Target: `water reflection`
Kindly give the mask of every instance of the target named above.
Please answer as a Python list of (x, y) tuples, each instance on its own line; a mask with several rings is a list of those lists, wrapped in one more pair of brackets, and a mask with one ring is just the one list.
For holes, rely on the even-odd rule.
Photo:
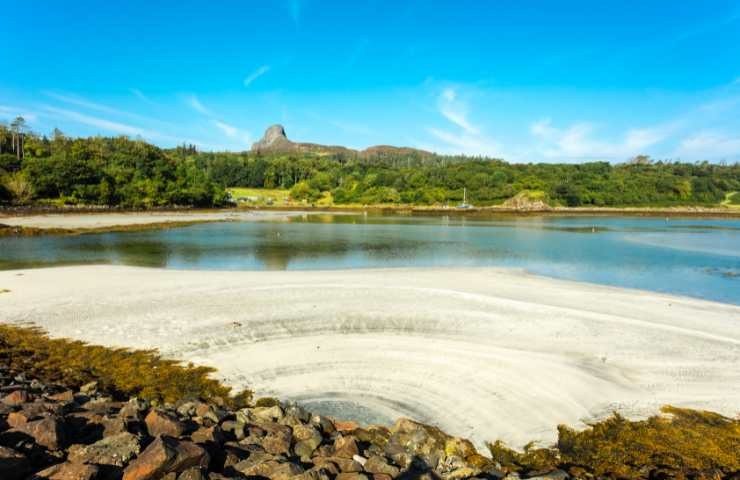
[(571, 279), (684, 294), (740, 304), (740, 277), (733, 273), (740, 271), (740, 221), (736, 220), (615, 217), (536, 217), (396, 216), (349, 214), (321, 214), (290, 217), (281, 221), (205, 224), (169, 230), (56, 237), (0, 238), (0, 269), (76, 264), (103, 263), (172, 268), (207, 269), (261, 269), (266, 270), (441, 266), (495, 266), (523, 268), (535, 273)]

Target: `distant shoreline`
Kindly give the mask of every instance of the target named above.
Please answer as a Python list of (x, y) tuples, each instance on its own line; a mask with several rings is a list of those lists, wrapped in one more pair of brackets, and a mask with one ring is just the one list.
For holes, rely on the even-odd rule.
[(608, 216), (612, 215), (670, 217), (717, 217), (740, 218), (740, 208), (682, 207), (554, 207), (543, 209), (514, 208), (497, 206), (485, 207), (477, 207), (466, 209), (425, 206), (385, 206), (381, 205), (365, 206), (339, 206), (291, 206), (239, 207), (238, 210), (268, 211), (292, 211), (361, 213), (365, 211), (376, 213), (443, 215), (471, 215), (484, 216), (488, 215), (541, 216), (581, 215), (586, 216)]
[(415, 206), (306, 206), (243, 207), (216, 209), (199, 209), (174, 207), (149, 210), (135, 210), (88, 208), (46, 208), (0, 209), (0, 236), (77, 235), (81, 234), (147, 230), (182, 227), (196, 224), (229, 221), (249, 221), (266, 219), (271, 217), (292, 216), (301, 214), (340, 213), (360, 214), (365, 212), (375, 214), (435, 216), (611, 216), (721, 218), (740, 218), (740, 209), (722, 208), (686, 207), (654, 208), (650, 207), (608, 208), (555, 207), (547, 209), (519, 209), (503, 207), (486, 207), (465, 209)]

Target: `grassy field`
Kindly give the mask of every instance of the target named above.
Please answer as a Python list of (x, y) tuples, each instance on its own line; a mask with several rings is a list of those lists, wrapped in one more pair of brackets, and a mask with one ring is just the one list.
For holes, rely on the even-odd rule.
[(227, 189), (233, 200), (242, 205), (257, 205), (261, 206), (272, 205), (294, 205), (295, 203), (291, 202), (289, 198), (289, 190), (285, 189), (266, 189), (252, 188), (235, 187)]
[[(300, 206), (309, 204), (298, 201), (294, 201), (290, 199), (290, 191), (287, 189), (273, 189), (234, 187), (227, 189), (234, 201), (243, 206)], [(322, 197), (313, 203), (312, 206), (328, 207), (333, 205), (333, 200), (331, 192), (323, 192)]]
[(726, 195), (725, 200), (720, 205), (733, 208), (740, 208), (740, 192), (731, 192)]

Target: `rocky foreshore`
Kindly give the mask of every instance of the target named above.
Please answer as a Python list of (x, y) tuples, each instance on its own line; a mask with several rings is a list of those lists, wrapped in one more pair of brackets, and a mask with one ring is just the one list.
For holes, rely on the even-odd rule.
[[(469, 441), (446, 435), (438, 429), (406, 419), (399, 420), (390, 428), (378, 426), (361, 427), (353, 422), (343, 422), (310, 413), (297, 405), (284, 406), (270, 400), (257, 402), (257, 406), (232, 411), (217, 402), (181, 401), (172, 405), (154, 405), (136, 398), (121, 401), (99, 390), (95, 382), (76, 390), (28, 379), (24, 374), (0, 369), (0, 478), (4, 480), (39, 479), (64, 480), (155, 480), (239, 479), (257, 476), (277, 480), (296, 478), (310, 480), (389, 480), (397, 478), (436, 478), (454, 480), (473, 477), (498, 479), (507, 475), (490, 460), (479, 454)], [(566, 478), (566, 472), (549, 473), (549, 478)]]

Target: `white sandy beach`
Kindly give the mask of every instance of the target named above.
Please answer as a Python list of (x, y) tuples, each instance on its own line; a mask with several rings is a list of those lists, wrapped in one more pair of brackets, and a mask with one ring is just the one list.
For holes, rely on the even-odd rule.
[(170, 223), (193, 222), (191, 223), (230, 221), (278, 220), (291, 216), (307, 214), (306, 212), (292, 211), (219, 210), (197, 211), (158, 211), (119, 213), (104, 212), (96, 213), (37, 214), (16, 216), (0, 214), (0, 224), (16, 227), (27, 227), (43, 229), (93, 229)]
[(216, 367), (221, 377), (234, 386), (248, 385), (260, 394), (311, 402), (333, 398), (365, 405), (382, 417), (408, 416), (437, 425), (453, 434), (472, 438), (477, 444), (500, 437), (516, 446), (533, 439), (554, 441), (557, 423), (574, 424), (618, 410), (633, 417), (654, 413), (664, 404), (704, 408), (735, 416), (740, 410), (740, 307), (679, 297), (542, 278), (515, 271), (487, 269), (423, 269), (281, 272), (220, 272), (163, 270), (115, 266), (84, 266), (0, 272), (0, 305), (0, 320), (7, 322), (35, 322), (53, 335), (77, 338), (101, 344), (142, 348), (157, 347), (166, 355)]

